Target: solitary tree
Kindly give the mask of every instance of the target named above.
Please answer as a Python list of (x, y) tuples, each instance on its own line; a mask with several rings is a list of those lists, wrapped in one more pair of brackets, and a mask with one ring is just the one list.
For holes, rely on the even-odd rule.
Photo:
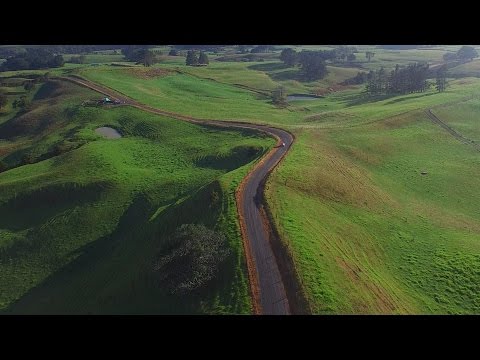
[(149, 66), (153, 65), (154, 61), (154, 54), (149, 50), (145, 50), (143, 56), (143, 63), (145, 67), (149, 67)]
[(281, 59), (285, 64), (286, 66), (291, 67), (295, 66), (296, 61), (297, 59), (297, 55), (296, 51), (290, 48), (285, 48), (287, 49), (282, 50), (280, 57), (280, 61)]
[(272, 92), (272, 102), (277, 105), (281, 105), (283, 106), (287, 104), (287, 100), (285, 88), (282, 86), (280, 86)]
[(479, 55), (475, 48), (474, 48), (470, 46), (461, 46), (463, 47), (459, 49), (457, 53), (457, 57), (461, 60), (467, 61), (471, 61), (474, 58), (479, 56)]
[(445, 90), (447, 82), (446, 79), (446, 66), (444, 65), (437, 70), (436, 77), (436, 89), (438, 92), (442, 92)]
[(367, 60), (368, 58), (368, 62), (370, 62), (372, 57), (374, 57), (375, 53), (370, 51), (368, 51), (365, 53)]
[(198, 64), (203, 64), (207, 65), (209, 64), (209, 60), (207, 55), (204, 51), (200, 52), (199, 58), (198, 60)]
[(197, 65), (199, 60), (197, 55), (195, 51), (191, 50), (190, 49), (187, 53), (186, 61), (186, 65), (190, 66), (194, 66)]

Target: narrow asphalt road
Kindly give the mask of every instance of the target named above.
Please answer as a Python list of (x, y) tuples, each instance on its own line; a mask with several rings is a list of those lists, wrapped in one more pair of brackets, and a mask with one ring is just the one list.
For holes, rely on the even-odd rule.
[(285, 315), (291, 313), (290, 307), (285, 288), (276, 258), (272, 249), (270, 235), (272, 233), (269, 229), (272, 225), (261, 210), (263, 201), (263, 191), (262, 182), (273, 168), (277, 165), (281, 158), (286, 154), (293, 142), (293, 136), (286, 131), (276, 128), (247, 123), (215, 120), (205, 120), (166, 111), (142, 104), (112, 89), (78, 77), (69, 76), (61, 78), (92, 89), (124, 104), (157, 114), (164, 115), (189, 122), (220, 127), (253, 129), (265, 132), (277, 138), (277, 145), (257, 164), (244, 181), (243, 190), (240, 194), (240, 204), (239, 208), (241, 225), (245, 229), (246, 241), (250, 251), (246, 251), (253, 261), (249, 261), (249, 273), (254, 275), (256, 279), (250, 279), (253, 293), (255, 305), (258, 313), (269, 315)]

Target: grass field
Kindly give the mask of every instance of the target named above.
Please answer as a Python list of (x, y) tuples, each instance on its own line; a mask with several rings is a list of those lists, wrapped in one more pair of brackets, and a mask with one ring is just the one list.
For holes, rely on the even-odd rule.
[[(476, 136), (476, 101), (470, 100), (478, 91), (480, 83), (474, 77), (451, 80), (447, 91), (439, 94), (432, 90), (427, 93), (369, 99), (356, 89), (334, 92), (317, 101), (296, 102), (288, 111), (283, 110), (275, 117), (267, 115), (274, 110), (258, 110), (258, 99), (237, 97), (232, 87), (226, 89), (226, 84), (240, 84), (260, 89), (271, 89), (276, 74), (286, 71), (277, 63), (254, 63), (214, 64), (211, 68), (186, 68), (187, 73), (216, 81), (171, 76), (151, 81), (157, 92), (174, 88), (178, 97), (187, 96), (184, 89), (190, 80), (199, 86), (204, 81), (211, 81), (195, 92), (206, 98), (205, 89), (214, 89), (255, 113), (255, 121), (278, 122), (295, 133), (297, 140), (290, 154), (269, 181), (267, 195), (283, 240), (289, 245), (306, 292), (315, 313), (480, 313), (477, 282), (480, 265), (480, 245), (477, 241), (480, 228), (480, 214), (476, 205), (480, 199), (475, 190), (479, 186), (478, 153), (455, 140), (425, 117), (424, 110), (433, 107), (438, 115), (445, 118), (466, 135)], [(125, 80), (122, 87), (112, 79), (89, 70), (84, 76), (101, 81), (145, 102), (150, 94), (145, 85), (135, 87), (136, 80)], [(239, 118), (251, 116), (238, 111), (235, 106), (219, 109), (212, 100), (208, 102), (211, 106), (192, 104), (200, 113), (213, 118)], [(330, 68), (332, 83), (353, 75), (357, 70), (340, 68), (338, 74)], [(400, 61), (419, 60), (426, 54), (409, 51)], [(184, 113), (191, 112), (185, 107), (181, 108), (157, 101), (155, 105)], [(468, 121), (461, 121), (453, 112), (466, 101), (467, 106), (459, 114)], [(291, 80), (277, 75), (275, 84), (288, 84)], [(307, 84), (289, 90), (305, 91)], [(424, 50), (434, 55), (436, 61), (439, 54), (432, 50)], [(228, 72), (229, 65), (236, 71)], [(253, 101), (255, 106), (246, 104)]]
[(297, 144), (270, 181), (267, 193), (283, 236), (292, 251), (305, 288), (316, 313), (478, 313), (480, 309), (477, 283), (480, 260), (478, 234), (480, 227), (480, 213), (478, 209), (478, 152), (458, 142), (428, 120), (422, 112), (412, 112), (366, 126), (320, 131), (310, 129), (297, 133)]
[(477, 59), (470, 62), (464, 63), (454, 67), (450, 69), (448, 73), (453, 77), (480, 77), (480, 60)]
[[(242, 248), (237, 222), (233, 191), (248, 169), (248, 163), (261, 155), (274, 141), (247, 132), (225, 131), (197, 126), (124, 107), (110, 109), (79, 106), (84, 99), (99, 98), (98, 94), (71, 84), (55, 81), (40, 85), (30, 110), (3, 123), (1, 133), (9, 135), (1, 140), (2, 158), (11, 166), (19, 166), (14, 160), (18, 152), (30, 154), (32, 163), (17, 167), (0, 174), (0, 224), (1, 310), (11, 313), (249, 313), (250, 305)], [(205, 289), (191, 295), (187, 301), (163, 294), (158, 289), (151, 271), (152, 257), (161, 249), (169, 235), (182, 223), (201, 223), (226, 234), (232, 255), (220, 271), (221, 275)], [(98, 126), (110, 126), (119, 130), (125, 137), (117, 140), (103, 139), (93, 131)], [(75, 144), (60, 155), (41, 160), (43, 155), (60, 142)]]
[[(448, 70), (452, 77), (445, 92), (430, 91), (406, 95), (367, 97), (362, 86), (342, 87), (337, 84), (355, 75), (360, 68), (329, 66), (329, 76), (317, 82), (303, 82), (297, 69), (286, 69), (279, 61), (247, 62), (217, 62), (212, 55), (209, 67), (186, 67), (182, 56), (168, 57), (154, 67), (72, 66), (50, 72), (54, 75), (70, 71), (115, 89), (143, 103), (174, 112), (210, 119), (241, 120), (278, 125), (294, 133), (296, 140), (289, 154), (268, 180), (266, 194), (280, 235), (290, 250), (306, 294), (315, 313), (421, 314), (480, 313), (480, 268), (479, 153), (471, 146), (462, 144), (424, 115), (429, 108), (443, 121), (470, 140), (480, 141), (477, 60)], [(28, 154), (36, 162), (0, 174), (0, 214), (5, 215), (0, 237), (7, 251), (2, 253), (2, 289), (14, 289), (2, 298), (3, 308), (16, 313), (40, 309), (44, 312), (140, 312), (247, 313), (250, 307), (232, 193), (253, 160), (273, 143), (246, 133), (215, 131), (124, 108), (111, 109), (87, 108), (71, 111), (80, 100), (94, 95), (87, 90), (75, 88), (56, 108), (46, 108), (47, 99), (32, 100), (44, 106), (30, 111), (36, 116), (13, 115), (9, 104), (0, 115), (0, 134), (8, 133), (10, 137), (0, 139), (0, 159), (10, 166), (18, 166)], [(155, 291), (146, 261), (178, 224), (198, 221), (226, 233), (235, 255), (224, 267), (224, 275), (184, 305)], [(458, 45), (411, 50), (388, 50), (361, 45), (354, 65), (367, 70), (383, 66), (387, 69), (417, 61), (441, 62), (445, 52), (458, 51)], [(281, 85), (290, 93), (325, 92), (324, 99), (291, 102), (287, 108), (276, 108), (265, 94)], [(69, 203), (57, 203), (53, 211), (37, 207), (20, 220), (12, 218), (15, 207), (34, 199), (47, 199), (57, 191)], [(119, 140), (102, 140), (93, 131), (97, 126), (112, 126), (126, 136)], [(68, 140), (72, 149), (64, 154), (37, 162), (57, 145)], [(73, 232), (95, 221), (104, 225), (92, 226), (81, 239)], [(211, 208), (212, 192), (220, 194), (220, 201)], [(363, 55), (367, 49), (376, 52), (370, 63)], [(303, 46), (296, 49), (332, 49), (328, 46)], [(30, 72), (7, 73), (23, 77)], [(10, 100), (24, 91), (20, 86)], [(12, 306), (12, 301), (22, 295), (22, 300)], [(27, 135), (11, 139), (16, 132)], [(77, 195), (68, 197), (73, 186)], [(87, 286), (87, 290), (80, 295), (78, 289)], [(236, 150), (254, 148), (257, 152)]]
[(149, 69), (121, 69), (105, 67), (85, 68), (79, 73), (85, 77), (115, 89), (141, 102), (167, 110), (207, 119), (244, 119), (256, 122), (274, 121), (285, 122), (293, 118), (292, 113), (285, 109), (279, 109), (272, 105), (269, 97), (233, 86), (206, 79), (200, 79), (196, 77), (168, 70), (163, 75), (155, 75), (149, 78), (145, 76)]
[(441, 106), (434, 109), (433, 111), (439, 118), (465, 137), (476, 142), (480, 142), (480, 101), (475, 98), (470, 100), (446, 106)]

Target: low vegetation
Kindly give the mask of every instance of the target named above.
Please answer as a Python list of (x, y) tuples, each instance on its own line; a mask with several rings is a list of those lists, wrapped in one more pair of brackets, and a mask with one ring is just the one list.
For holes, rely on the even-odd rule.
[(153, 269), (156, 274), (160, 289), (166, 291), (171, 295), (189, 295), (194, 291), (204, 286), (217, 276), (220, 267), (231, 253), (226, 237), (222, 234), (209, 229), (202, 225), (188, 224), (184, 224), (178, 228), (172, 237), (167, 241), (168, 245), (167, 249), (161, 251), (154, 263)]
[[(0, 173), (0, 307), (3, 312), (14, 313), (249, 313), (250, 307), (245, 264), (236, 213), (233, 191), (248, 169), (249, 165), (273, 144), (273, 140), (247, 131), (229, 131), (203, 127), (146, 113), (129, 107), (83, 107), (83, 101), (98, 98), (99, 94), (64, 81), (50, 80), (34, 89), (30, 95), (32, 107), (24, 112), (8, 107), (9, 113), (3, 115), (0, 145), (0, 159), (9, 169)], [(193, 226), (187, 229), (190, 235), (204, 234), (204, 239), (212, 242), (205, 255), (229, 253), (225, 261), (213, 264), (207, 261), (195, 264), (196, 272), (184, 274), (183, 282), (198, 281), (187, 277), (203, 274), (201, 284), (187, 301), (181, 301), (160, 287), (158, 280), (163, 271), (152, 271), (155, 254), (164, 253), (164, 248), (175, 239), (175, 230), (182, 224), (203, 224), (206, 228)], [(108, 126), (118, 130), (124, 137), (114, 140), (104, 139), (93, 131), (99, 126)], [(179, 251), (202, 252), (196, 238), (183, 245), (176, 239)]]
[[(0, 84), (4, 100), (0, 113), (0, 307), (7, 313), (246, 313), (251, 311), (244, 258), (238, 228), (234, 191), (251, 165), (273, 144), (273, 140), (248, 132), (228, 131), (194, 125), (124, 107), (81, 106), (82, 102), (96, 100), (100, 95), (53, 78), (56, 74), (76, 74), (112, 88), (150, 106), (204, 119), (237, 120), (276, 125), (295, 134), (294, 146), (266, 183), (266, 195), (277, 230), (292, 256), (303, 288), (314, 314), (480, 314), (480, 268), (479, 155), (476, 145), (480, 139), (478, 128), (480, 62), (474, 46), (355, 46), (181, 45), (94, 49), (72, 48), (54, 52), (79, 59), (62, 67), (38, 70), (4, 72)], [(468, 140), (463, 144), (425, 114), (428, 109), (448, 126)], [(116, 140), (103, 139), (93, 131), (103, 125), (117, 130), (123, 137)], [(5, 59), (24, 53), (22, 48), (8, 47), (0, 50)], [(285, 101), (290, 94), (316, 94), (322, 97), (293, 101)], [(202, 52), (209, 66), (198, 66)], [(150, 64), (144, 57), (150, 52), (156, 60)]]

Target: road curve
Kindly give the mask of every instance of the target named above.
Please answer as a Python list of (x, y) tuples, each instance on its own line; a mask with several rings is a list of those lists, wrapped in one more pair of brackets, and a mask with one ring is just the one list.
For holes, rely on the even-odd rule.
[(286, 131), (276, 128), (243, 122), (198, 119), (193, 117), (174, 113), (142, 104), (114, 90), (79, 77), (70, 76), (60, 78), (94, 90), (122, 103), (153, 113), (167, 116), (194, 123), (219, 127), (252, 129), (261, 131), (277, 138), (277, 145), (259, 161), (242, 182), (237, 193), (237, 203), (245, 249), (255, 311), (256, 314), (277, 315), (284, 315), (292, 313), (284, 284), (274, 252), (271, 245), (272, 224), (270, 224), (262, 209), (263, 197), (263, 189), (262, 182), (288, 151), (293, 142), (293, 136)]

